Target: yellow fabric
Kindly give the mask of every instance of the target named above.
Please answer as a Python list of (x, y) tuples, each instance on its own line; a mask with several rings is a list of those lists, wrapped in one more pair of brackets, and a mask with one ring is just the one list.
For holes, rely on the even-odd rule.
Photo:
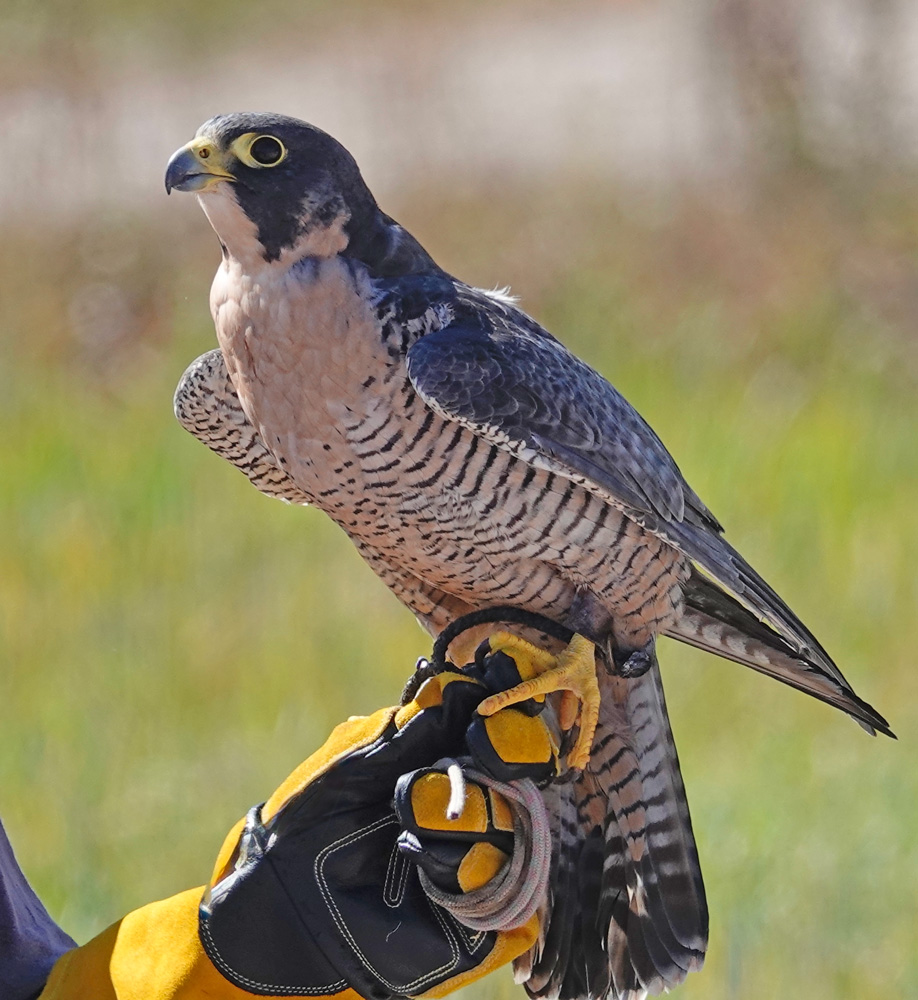
[(444, 671), (427, 679), (418, 690), (413, 700), (398, 710), (395, 717), (396, 725), (401, 728), (422, 710), (442, 704), (444, 690), (449, 684), (457, 682), (481, 686), (477, 680), (449, 671)]
[[(203, 889), (199, 887), (134, 911), (85, 945), (67, 953), (57, 961), (39, 1000), (242, 1000), (252, 996), (222, 977), (203, 952), (197, 935), (197, 908)], [(538, 933), (538, 918), (534, 915), (525, 926), (499, 934), (494, 948), (481, 965), (425, 993), (423, 997), (438, 998), (482, 977), (518, 957), (533, 945)], [(333, 1000), (362, 1000), (355, 991), (348, 989), (334, 995)]]
[(229, 874), (233, 868), (238, 844), (245, 825), (245, 818), (238, 821), (229, 831), (218, 854), (211, 879), (211, 885), (215, 885)]
[(444, 773), (435, 772), (426, 774), (417, 780), (411, 788), (411, 807), (417, 824), (426, 829), (442, 831), (483, 833), (487, 831), (488, 817), (484, 795), (480, 787), (467, 784), (465, 804), (462, 814), (455, 820), (448, 819), (446, 813), (451, 791), (449, 779)]
[(457, 871), (457, 879), (462, 892), (468, 892), (481, 888), (497, 875), (503, 865), (508, 859), (508, 855), (490, 843), (484, 842), (478, 842), (471, 847), (462, 860)]
[(493, 826), (498, 830), (512, 832), (514, 828), (513, 815), (511, 808), (504, 797), (493, 789), (489, 789), (489, 796), (491, 811), (491, 821)]
[(412, 719), (423, 710), (416, 700), (414, 700), (399, 708), (394, 717), (396, 726), (401, 729)]
[(516, 959), (534, 945), (539, 933), (539, 917), (535, 913), (526, 924), (510, 931), (499, 933), (493, 949), (480, 965), (435, 987), (419, 996), (425, 998), (439, 998), (482, 978), (498, 968)]
[[(67, 953), (56, 963), (40, 1000), (242, 1000), (253, 995), (225, 980), (204, 953), (198, 937), (198, 905), (204, 889), (199, 887), (136, 910), (83, 946)], [(335, 1000), (360, 1000), (355, 991), (347, 990), (335, 995)]]
[(392, 721), (397, 710), (393, 708), (384, 708), (367, 717), (356, 717), (338, 725), (323, 746), (297, 767), (269, 798), (262, 810), (262, 822), (266, 823), (294, 796), (308, 784), (350, 753), (378, 739)]
[(512, 709), (505, 709), (492, 716), (485, 717), (485, 726), (491, 744), (500, 757), (508, 763), (543, 763), (552, 759), (552, 748), (546, 727), (540, 718), (530, 716)]

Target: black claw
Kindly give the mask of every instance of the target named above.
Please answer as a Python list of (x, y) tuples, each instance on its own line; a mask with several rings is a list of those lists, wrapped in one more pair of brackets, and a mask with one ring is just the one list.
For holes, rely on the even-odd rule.
[(625, 655), (616, 650), (613, 652), (614, 672), (619, 676), (626, 678), (636, 678), (644, 675), (653, 664), (655, 655), (652, 641), (647, 647), (631, 652)]

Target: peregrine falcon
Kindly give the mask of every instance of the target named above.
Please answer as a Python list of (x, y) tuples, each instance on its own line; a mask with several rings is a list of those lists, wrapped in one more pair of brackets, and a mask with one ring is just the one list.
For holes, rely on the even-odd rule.
[(569, 778), (548, 790), (556, 851), (539, 944), (517, 963), (517, 977), (534, 997), (635, 997), (672, 988), (703, 963), (709, 929), (704, 889), (655, 654), (656, 636), (667, 635), (761, 671), (844, 710), (869, 730), (891, 734), (885, 719), (856, 695), (810, 631), (724, 537), (721, 525), (688, 484), (656, 434), (610, 383), (567, 350), (504, 294), (473, 288), (442, 270), (413, 236), (379, 208), (351, 155), (331, 136), (297, 119), (271, 114), (234, 114), (212, 118), (168, 163), (166, 189), (195, 192), (222, 245), (223, 258), (212, 287), (211, 306), (220, 347), (190, 365), (175, 394), (177, 419), (199, 440), (240, 468), (263, 493), (321, 508), (343, 528), (376, 573), (434, 636), (460, 614), (507, 604), (561, 621), (579, 633), (570, 646), (500, 704), (561, 690), (560, 718), (577, 736), (568, 752)]

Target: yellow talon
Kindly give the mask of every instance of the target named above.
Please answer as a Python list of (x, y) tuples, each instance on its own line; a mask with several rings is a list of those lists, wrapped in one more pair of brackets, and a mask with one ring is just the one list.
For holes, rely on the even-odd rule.
[(577, 722), (580, 729), (576, 743), (568, 755), (569, 767), (583, 769), (588, 763), (599, 715), (600, 695), (596, 674), (594, 644), (580, 634), (575, 635), (567, 647), (557, 657), (512, 633), (500, 632), (491, 636), (489, 643), (491, 652), (503, 651), (513, 658), (524, 681), (515, 687), (488, 697), (478, 707), (479, 714), (489, 716), (511, 705), (559, 691), (563, 692), (559, 720), (563, 729), (569, 729)]

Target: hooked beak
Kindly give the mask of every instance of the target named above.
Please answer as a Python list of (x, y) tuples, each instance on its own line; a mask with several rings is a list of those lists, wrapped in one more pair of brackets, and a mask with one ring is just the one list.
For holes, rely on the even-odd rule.
[(173, 190), (196, 192), (200, 193), (223, 181), (235, 181), (234, 176), (227, 170), (226, 155), (221, 153), (209, 139), (199, 138), (187, 144), (173, 154), (168, 163), (165, 178), (165, 184), (167, 195)]

